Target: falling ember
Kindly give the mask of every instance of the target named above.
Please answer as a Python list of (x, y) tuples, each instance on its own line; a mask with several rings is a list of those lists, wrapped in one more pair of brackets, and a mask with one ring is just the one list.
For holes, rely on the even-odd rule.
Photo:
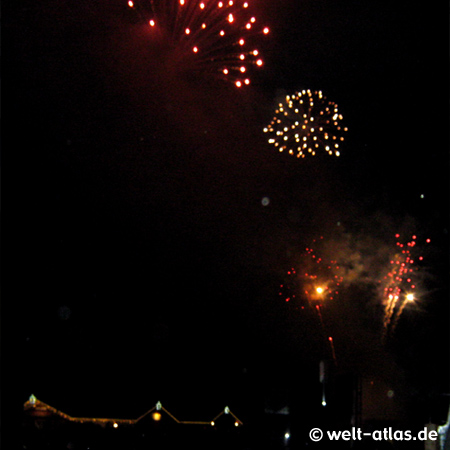
[[(210, 76), (214, 76), (232, 83), (238, 87), (251, 84), (247, 74), (254, 68), (263, 66), (263, 61), (259, 55), (259, 50), (255, 49), (261, 39), (270, 33), (269, 28), (260, 24), (251, 11), (250, 2), (239, 0), (224, 2), (220, 1), (152, 0), (129, 0), (127, 5), (139, 15), (143, 23), (149, 24), (152, 31), (149, 35), (149, 39), (159, 43), (158, 39), (165, 44), (170, 43), (167, 47), (171, 61), (176, 61), (181, 70), (187, 69)], [(241, 77), (244, 72), (246, 77)]]
[(279, 152), (286, 152), (299, 158), (303, 158), (309, 154), (313, 156), (320, 150), (330, 155), (339, 156), (340, 152), (339, 147), (344, 138), (343, 134), (349, 130), (341, 125), (343, 117), (338, 111), (338, 106), (334, 103), (328, 101), (321, 91), (304, 90), (291, 95), (287, 95), (284, 101), (278, 105), (273, 118), (269, 125), (262, 130), (270, 135), (268, 142), (274, 146)]

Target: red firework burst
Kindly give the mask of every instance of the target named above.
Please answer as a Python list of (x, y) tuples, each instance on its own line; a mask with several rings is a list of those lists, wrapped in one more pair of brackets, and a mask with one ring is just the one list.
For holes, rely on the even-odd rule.
[[(384, 308), (384, 312), (383, 325), (384, 337), (390, 328), (393, 332), (404, 309), (408, 303), (415, 301), (415, 291), (417, 287), (417, 282), (419, 267), (418, 262), (422, 261), (423, 257), (417, 250), (417, 236), (413, 235), (410, 241), (403, 243), (400, 240), (400, 234), (396, 234), (396, 250), (393, 254), (389, 262), (389, 269), (387, 273), (380, 282), (382, 286), (382, 292)], [(430, 239), (426, 239), (425, 243), (430, 243)]]
[(213, 75), (233, 83), (238, 87), (250, 84), (250, 74), (253, 68), (264, 66), (258, 47), (259, 36), (269, 35), (269, 28), (260, 24), (256, 16), (252, 14), (249, 2), (240, 0), (217, 1), (213, 0), (130, 0), (127, 5), (137, 12), (142, 21), (149, 25), (149, 39), (164, 43), (168, 52), (168, 57), (174, 65), (180, 68)]

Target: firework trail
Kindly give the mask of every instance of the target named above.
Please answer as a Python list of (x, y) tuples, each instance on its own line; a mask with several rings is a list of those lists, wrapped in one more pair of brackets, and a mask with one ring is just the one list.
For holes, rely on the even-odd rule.
[[(326, 338), (328, 333), (327, 332), (323, 318), (321, 309), (322, 305), (318, 304), (317, 306), (316, 304), (316, 309), (321, 325), (324, 336)], [(334, 345), (333, 338), (330, 336), (328, 336), (327, 341), (330, 347), (332, 358), (336, 366), (337, 366), (337, 360)]]
[(260, 24), (257, 18), (253, 15), (248, 1), (236, 0), (219, 1), (213, 0), (129, 0), (128, 5), (149, 28), (149, 39), (163, 43), (167, 47), (168, 57), (172, 65), (198, 73), (210, 74), (233, 83), (238, 87), (250, 84), (250, 73), (254, 67), (262, 67), (263, 63), (258, 46), (259, 37), (270, 34), (269, 28)]
[(337, 366), (337, 362), (336, 355), (334, 345), (333, 339), (330, 335), (328, 338), (328, 339), (332, 353), (333, 360)]
[[(400, 235), (396, 233), (396, 251), (391, 258), (389, 264), (389, 271), (381, 280), (384, 309), (383, 326), (383, 341), (389, 332), (393, 333), (401, 316), (403, 311), (409, 302), (414, 302), (414, 292), (417, 286), (417, 275), (419, 268), (416, 261), (423, 261), (423, 256), (414, 256), (417, 252), (417, 236), (413, 235), (409, 241), (405, 243), (400, 242)], [(426, 239), (425, 243), (429, 243), (431, 239)]]
[(295, 155), (299, 158), (303, 158), (308, 154), (314, 156), (318, 150), (323, 150), (330, 155), (340, 156), (339, 145), (344, 139), (343, 135), (348, 129), (340, 124), (343, 117), (338, 111), (338, 106), (334, 103), (328, 101), (321, 91), (304, 90), (291, 95), (287, 95), (283, 103), (279, 103), (271, 123), (262, 130), (272, 136), (267, 141), (281, 152), (285, 151), (291, 155)]

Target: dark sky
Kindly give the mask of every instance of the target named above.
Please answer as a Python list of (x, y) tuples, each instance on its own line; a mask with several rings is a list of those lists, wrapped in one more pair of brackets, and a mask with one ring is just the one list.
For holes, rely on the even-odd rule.
[[(4, 264), (13, 274), (4, 302), (14, 304), (21, 373), (21, 403), (31, 392), (43, 401), (84, 414), (106, 414), (104, 404), (119, 414), (138, 414), (158, 399), (199, 398), (221, 403), (239, 402), (245, 377), (251, 377), (254, 386), (276, 386), (283, 373), (293, 377), (302, 363), (311, 368), (320, 352), (310, 323), (279, 301), (277, 290), (291, 258), (319, 234), (333, 234), (339, 221), (351, 235), (376, 234), (377, 242), (389, 243), (399, 226), (433, 240), (427, 265), (426, 296), (417, 316), (408, 315), (389, 349), (379, 347), (376, 331), (380, 318), (366, 306), (350, 306), (360, 291), (350, 291), (341, 309), (349, 316), (350, 331), (341, 330), (339, 311), (331, 311), (351, 371), (363, 348), (374, 350), (362, 372), (373, 373), (383, 358), (393, 362), (423, 396), (446, 389), (448, 357), (448, 83), (443, 15), (418, 2), (263, 0), (254, 6), (273, 32), (266, 45), (266, 64), (248, 89), (240, 91), (206, 76), (194, 79), (163, 71), (161, 49), (149, 48), (144, 32), (121, 1), (78, 2), (45, 0), (14, 2), (6, 7), (4, 26), (7, 38), (5, 110), (7, 116), (5, 157), (18, 163), (6, 169), (9, 206), (4, 235), (10, 253)], [(339, 106), (349, 130), (341, 158), (313, 158), (300, 161), (277, 153), (268, 146), (261, 128), (269, 122), (278, 99), (299, 89), (320, 89)], [(433, 376), (422, 371), (425, 363), (434, 368)], [(266, 207), (261, 202), (265, 196), (271, 201)]]

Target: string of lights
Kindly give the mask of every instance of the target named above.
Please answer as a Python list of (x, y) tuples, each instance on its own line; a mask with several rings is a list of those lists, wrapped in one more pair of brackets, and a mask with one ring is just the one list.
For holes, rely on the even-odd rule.
[(67, 414), (39, 400), (32, 394), (24, 404), (24, 411), (28, 411), (32, 412), (34, 416), (41, 417), (45, 417), (54, 414), (68, 421), (78, 423), (93, 423), (101, 425), (109, 425), (117, 429), (121, 425), (135, 425), (145, 417), (151, 414), (152, 419), (158, 423), (162, 418), (162, 412), (169, 417), (175, 422), (179, 424), (198, 425), (209, 425), (214, 427), (218, 419), (223, 415), (230, 415), (235, 420), (234, 425), (236, 427), (242, 426), (243, 422), (226, 406), (223, 410), (210, 421), (202, 421), (180, 420), (162, 406), (160, 400), (150, 409), (136, 419), (101, 418), (75, 417)]

